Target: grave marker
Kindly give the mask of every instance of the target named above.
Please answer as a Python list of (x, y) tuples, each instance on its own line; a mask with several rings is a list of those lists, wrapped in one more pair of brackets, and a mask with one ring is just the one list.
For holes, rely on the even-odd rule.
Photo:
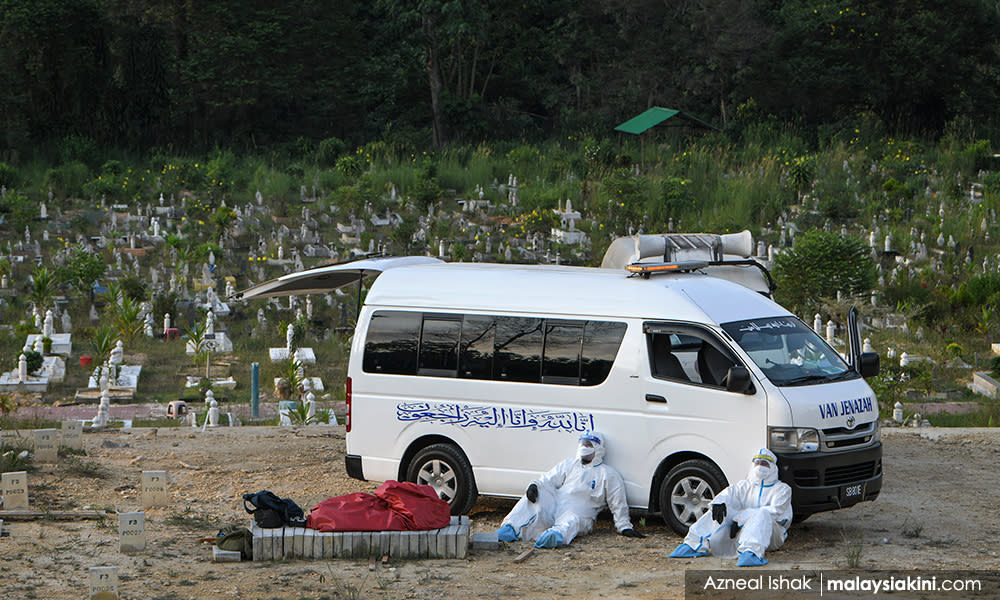
[(28, 509), (27, 478), (27, 474), (24, 470), (17, 472), (2, 473), (2, 491), (4, 503), (2, 507), (6, 510), (21, 509)]
[(119, 514), (120, 552), (133, 552), (145, 550), (146, 540), (144, 517), (144, 512), (128, 512)]
[(89, 596), (90, 600), (118, 600), (118, 567), (91, 567), (89, 570), (89, 584), (90, 592)]
[(167, 480), (165, 471), (142, 471), (142, 478), (141, 492), (142, 496), (142, 506), (144, 509), (156, 506), (164, 506), (168, 504), (167, 491)]
[(62, 445), (75, 450), (83, 450), (82, 437), (82, 429), (83, 423), (79, 420), (71, 419), (62, 421), (62, 426), (61, 430), (62, 438)]
[(58, 454), (59, 432), (55, 429), (43, 429), (34, 431), (35, 439), (35, 458), (38, 462), (45, 463), (54, 463), (58, 462)]

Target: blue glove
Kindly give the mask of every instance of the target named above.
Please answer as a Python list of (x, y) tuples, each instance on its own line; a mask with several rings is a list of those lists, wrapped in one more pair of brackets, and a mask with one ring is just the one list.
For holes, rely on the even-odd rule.
[(539, 537), (534, 545), (537, 548), (555, 548), (563, 545), (563, 535), (554, 529), (548, 529)]
[(498, 537), (498, 541), (507, 542), (517, 541), (519, 538), (518, 534), (511, 524), (508, 523), (501, 526), (496, 532)]

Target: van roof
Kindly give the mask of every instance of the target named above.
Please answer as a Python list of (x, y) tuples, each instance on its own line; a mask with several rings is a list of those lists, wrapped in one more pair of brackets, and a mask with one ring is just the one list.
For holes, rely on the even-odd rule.
[(720, 323), (746, 319), (790, 315), (788, 311), (764, 296), (735, 283), (698, 272), (666, 274), (649, 278), (629, 277), (624, 271), (571, 266), (517, 265), (481, 263), (437, 263), (402, 267), (384, 271), (373, 283), (366, 299), (366, 304), (381, 307), (421, 308), (447, 312), (472, 310), (565, 315), (606, 318), (610, 316)]

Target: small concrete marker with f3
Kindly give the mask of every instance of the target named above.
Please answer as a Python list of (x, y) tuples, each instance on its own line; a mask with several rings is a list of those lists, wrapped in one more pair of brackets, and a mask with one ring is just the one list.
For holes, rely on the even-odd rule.
[(6, 510), (25, 509), (29, 508), (28, 504), (27, 481), (27, 474), (24, 470), (17, 472), (8, 472), (2, 474), (2, 483), (3, 507)]
[(118, 567), (91, 567), (89, 570), (89, 596), (90, 600), (118, 600)]
[(54, 429), (40, 429), (34, 431), (35, 443), (35, 458), (38, 462), (45, 463), (54, 463), (58, 462), (58, 448), (60, 436), (58, 430)]
[(166, 471), (143, 471), (141, 485), (142, 507), (143, 509), (159, 506), (165, 506), (168, 504), (167, 491), (167, 482)]
[(62, 420), (61, 431), (61, 445), (74, 450), (83, 450), (82, 435), (82, 421), (75, 419)]
[(144, 517), (144, 512), (119, 513), (120, 552), (124, 553), (131, 552), (136, 552), (145, 550), (146, 544), (146, 539)]

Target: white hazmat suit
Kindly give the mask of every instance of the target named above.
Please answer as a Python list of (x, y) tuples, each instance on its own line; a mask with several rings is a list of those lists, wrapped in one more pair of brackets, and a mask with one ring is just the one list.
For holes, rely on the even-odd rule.
[[(613, 515), (617, 532), (630, 537), (646, 537), (634, 531), (630, 520), (623, 479), (617, 471), (604, 463), (604, 436), (596, 432), (588, 432), (581, 436), (578, 455), (561, 462), (539, 478), (532, 481), (538, 495), (532, 502), (527, 495), (522, 497), (505, 519), (498, 533), (502, 541), (529, 539), (538, 540), (537, 547), (555, 547), (569, 544), (576, 536), (590, 532), (598, 514), (607, 504)], [(583, 461), (592, 447), (594, 453), (588, 463)]]
[[(734, 556), (733, 545), (729, 532), (734, 523), (741, 527), (734, 541), (740, 557), (739, 566), (757, 566), (766, 564), (764, 557), (765, 551), (780, 548), (787, 536), (787, 531), (792, 522), (791, 489), (786, 483), (779, 481), (775, 455), (764, 447), (755, 453), (748, 478), (727, 487), (712, 500), (712, 506), (725, 505), (724, 516), (721, 523), (713, 518), (713, 512), (723, 512), (718, 509), (707, 511), (690, 527), (684, 542), (671, 556), (676, 557), (696, 557), (710, 554), (730, 558)], [(751, 552), (753, 557), (744, 553)]]

